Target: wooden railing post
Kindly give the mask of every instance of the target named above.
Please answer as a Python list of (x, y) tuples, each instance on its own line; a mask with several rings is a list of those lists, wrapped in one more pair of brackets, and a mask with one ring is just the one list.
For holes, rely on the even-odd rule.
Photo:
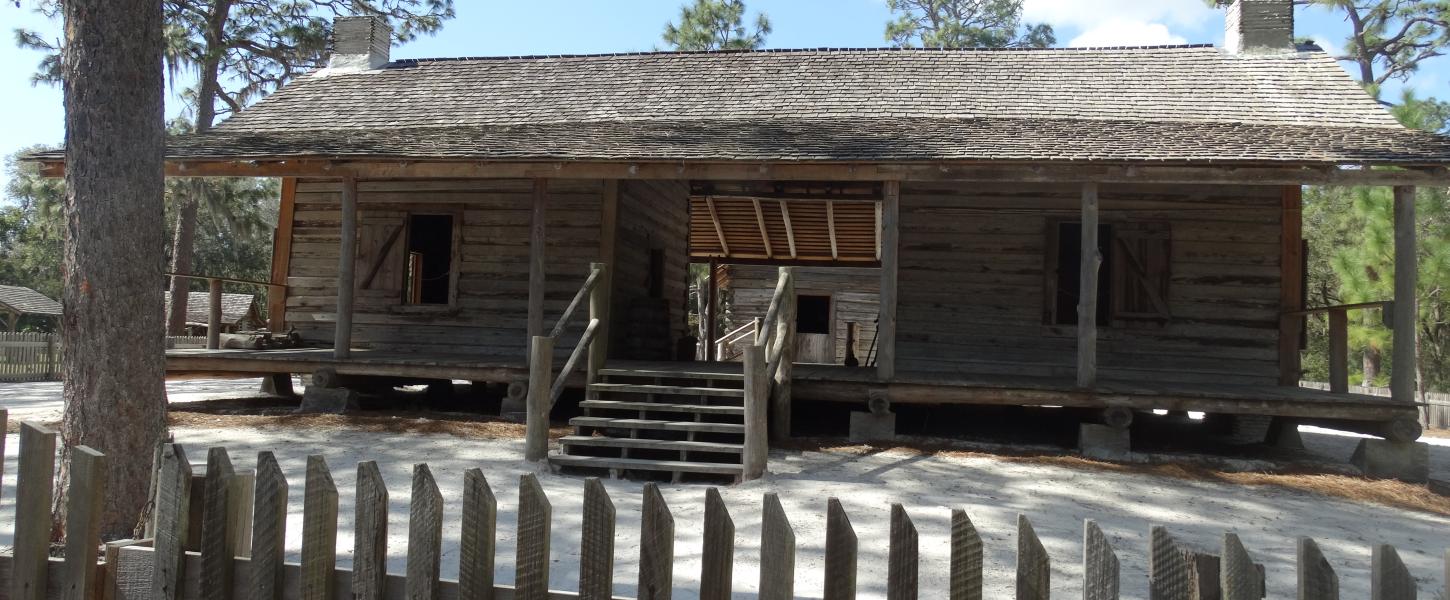
[(220, 339), (222, 324), (222, 281), (218, 279), (208, 279), (209, 291), (209, 305), (207, 339), (207, 349), (215, 350), (220, 348)]
[(1349, 389), (1348, 348), (1348, 324), (1347, 309), (1333, 309), (1328, 312), (1329, 355), (1328, 359), (1330, 391), (1334, 393), (1347, 393)]
[(526, 461), (537, 462), (547, 458), (548, 446), (549, 414), (552, 378), (553, 339), (546, 336), (533, 336), (529, 366), (529, 381), (526, 414)]
[(588, 350), (587, 384), (597, 382), (599, 371), (603, 369), (608, 358), (611, 303), (612, 275), (608, 263), (592, 263), (591, 268), (599, 273), (598, 279), (591, 290), (589, 299), (590, 321), (598, 320), (598, 324)]
[(780, 282), (785, 287), (775, 327), (776, 332), (773, 338), (775, 360), (769, 361), (775, 366), (770, 375), (772, 377), (770, 419), (769, 427), (771, 439), (782, 440), (790, 438), (792, 403), (791, 382), (793, 374), (793, 363), (796, 353), (796, 342), (795, 337), (797, 309), (793, 267), (780, 267), (781, 273)]
[(1417, 289), (1418, 273), (1415, 200), (1416, 188), (1412, 186), (1394, 187), (1394, 308), (1392, 317), (1393, 333), (1393, 360), (1391, 370), (1391, 396), (1396, 403), (1407, 404), (1415, 401), (1417, 374), (1417, 355), (1418, 305)]
[(768, 448), (768, 402), (770, 382), (768, 375), (763, 346), (752, 343), (745, 347), (743, 356), (745, 399), (744, 405), (745, 417), (745, 437), (742, 458), (743, 467), (742, 480), (752, 480), (761, 477), (767, 468)]

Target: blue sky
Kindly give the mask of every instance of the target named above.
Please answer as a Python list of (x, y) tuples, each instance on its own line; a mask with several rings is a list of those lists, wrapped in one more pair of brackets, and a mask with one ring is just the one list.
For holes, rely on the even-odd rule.
[[(657, 48), (664, 24), (676, 17), (682, 0), (534, 0), (527, 2), (505, 2), (501, 0), (455, 0), (458, 16), (435, 37), (419, 39), (392, 50), (395, 58), (646, 51)], [(1200, 0), (1025, 0), (1025, 18), (1050, 23), (1056, 28), (1060, 45), (1085, 46), (1223, 42), (1223, 15)], [(10, 40), (10, 30), (16, 27), (36, 29), (53, 39), (60, 35), (60, 24), (49, 22), (29, 9), (0, 2), (0, 24), (6, 37), (0, 49), (0, 115), (4, 115), (0, 152), (7, 156), (21, 148), (38, 143), (57, 144), (64, 138), (61, 91), (49, 86), (31, 87), (29, 80), (40, 54), (16, 48)], [(876, 47), (884, 45), (883, 28), (890, 15), (883, 0), (747, 0), (751, 10), (768, 13), (774, 27), (768, 47)], [(1318, 9), (1299, 9), (1297, 34), (1313, 38), (1332, 52), (1338, 49), (1348, 30), (1339, 17)], [(1410, 82), (1423, 96), (1450, 97), (1450, 58), (1438, 58), (1429, 64)], [(179, 102), (168, 101), (168, 114), (176, 114)]]

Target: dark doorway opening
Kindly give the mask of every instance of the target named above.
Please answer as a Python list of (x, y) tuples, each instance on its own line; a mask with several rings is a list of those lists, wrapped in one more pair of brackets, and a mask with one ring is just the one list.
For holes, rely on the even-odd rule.
[(450, 215), (422, 215), (409, 215), (408, 228), (408, 259), (405, 292), (405, 299), (408, 304), (450, 304), (452, 299), (453, 248), (454, 238), (454, 217)]
[(831, 334), (831, 297), (822, 295), (798, 295), (797, 300), (797, 334)]

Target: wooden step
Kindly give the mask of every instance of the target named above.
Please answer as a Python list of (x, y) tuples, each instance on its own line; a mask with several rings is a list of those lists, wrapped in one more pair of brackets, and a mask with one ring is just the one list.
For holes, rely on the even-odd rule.
[(599, 371), (600, 375), (608, 377), (629, 377), (675, 379), (687, 379), (744, 382), (744, 373), (699, 371), (683, 371), (648, 369), (637, 370), (633, 369), (606, 368)]
[(580, 402), (580, 408), (638, 411), (672, 412), (698, 414), (716, 414), (740, 416), (744, 417), (744, 408), (740, 406), (708, 405), (644, 402), (604, 400), (587, 400)]
[(706, 452), (728, 454), (739, 454), (743, 452), (743, 444), (674, 440), (658, 440), (638, 438), (624, 438), (593, 436), (566, 436), (559, 441), (565, 448), (576, 446), (607, 448), (623, 448), (674, 451)]
[(669, 395), (685, 395), (744, 398), (744, 389), (739, 389), (700, 387), (638, 384), (596, 383), (589, 385), (589, 390), (595, 392), (639, 393)]
[(569, 420), (570, 424), (577, 427), (633, 429), (738, 434), (742, 435), (746, 432), (744, 424), (722, 423), (692, 422), (653, 420), (632, 418), (628, 419), (621, 419), (602, 417), (576, 417)]
[(549, 457), (550, 463), (556, 466), (630, 470), (643, 470), (675, 472), (701, 473), (738, 476), (742, 471), (741, 465), (736, 464), (681, 461), (578, 456), (555, 454)]

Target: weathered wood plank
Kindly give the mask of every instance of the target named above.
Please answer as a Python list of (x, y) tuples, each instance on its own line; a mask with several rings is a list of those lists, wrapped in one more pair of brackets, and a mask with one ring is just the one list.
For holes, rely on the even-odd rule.
[(250, 557), (255, 477), (253, 472), (235, 473), (228, 486), (227, 515), (227, 545), (233, 557)]
[(459, 582), (460, 600), (493, 600), (497, 517), (497, 500), (480, 469), (475, 468), (465, 471), (460, 542), (460, 563)]
[(1330, 391), (1337, 393), (1347, 393), (1349, 389), (1349, 367), (1348, 363), (1349, 355), (1348, 318), (1346, 310), (1330, 310), (1328, 314), (1328, 328), (1329, 348), (1328, 359)]
[(1051, 572), (1050, 559), (1026, 516), (1018, 514), (1018, 545), (1016, 571), (1016, 599), (1021, 600), (1047, 600), (1050, 596), (1050, 580)]
[[(856, 594), (858, 539), (848, 516), (837, 498), (831, 497), (828, 501), (824, 574), (825, 578), (823, 599), (828, 600), (855, 600)], [(897, 525), (893, 519), (893, 528)]]
[(337, 489), (324, 458), (318, 454), (307, 458), (302, 542), (301, 547), (301, 569), (300, 600), (332, 600), (335, 583), (333, 575), (336, 565), (336, 544), (339, 498)]
[(638, 591), (640, 600), (667, 600), (672, 596), (674, 547), (674, 520), (665, 501), (656, 484), (648, 483), (644, 485), (641, 521), (640, 556)]
[(231, 514), (229, 507), (230, 489), (235, 472), (226, 449), (221, 447), (213, 447), (208, 450), (206, 478), (204, 484), (200, 548), (204, 581), (216, 584), (203, 586), (202, 600), (230, 600), (232, 585), (234, 555), (233, 548), (228, 542), (233, 540), (229, 531)]
[(525, 459), (532, 462), (546, 460), (548, 453), (548, 437), (552, 384), (553, 339), (542, 335), (532, 337), (529, 364), (529, 375), (526, 411)]
[(188, 534), (192, 472), (191, 466), (182, 448), (176, 444), (165, 444), (162, 450), (155, 504), (155, 533), (154, 546), (156, 553), (152, 576), (152, 599), (157, 600), (178, 600), (182, 597), (180, 588), (182, 562), (185, 557), (185, 545)]
[(532, 212), (529, 233), (528, 323), (527, 332), (530, 337), (544, 335), (544, 306), (547, 262), (546, 257), (546, 223), (548, 198), (548, 179), (534, 179), (533, 189)]
[(950, 600), (983, 600), (983, 542), (965, 510), (953, 509), (951, 521), (950, 580)]
[(552, 508), (536, 476), (530, 473), (520, 477), (517, 537), (516, 572), (515, 576), (516, 596), (519, 600), (545, 600), (548, 596), (550, 532), (551, 528)]
[[(1281, 314), (1303, 308), (1304, 296), (1303, 281), (1303, 253), (1302, 186), (1296, 185), (1285, 187), (1282, 192), (1280, 219), (1281, 232), (1279, 252), (1279, 308)], [(1279, 385), (1297, 385), (1301, 375), (1299, 344), (1305, 321), (1303, 316), (1283, 315), (1279, 321)]]
[(1077, 387), (1091, 390), (1097, 383), (1097, 324), (1099, 273), (1103, 260), (1099, 245), (1099, 192), (1097, 183), (1087, 183), (1082, 186), (1081, 205), (1081, 240), (1079, 274), (1079, 298), (1077, 309)]
[(1314, 541), (1307, 537), (1300, 537), (1297, 542), (1297, 600), (1340, 600), (1338, 577), (1333, 568)]
[(350, 354), (352, 338), (352, 322), (354, 310), (355, 271), (357, 236), (357, 183), (354, 177), (344, 177), (342, 181), (342, 205), (340, 231), (341, 235), (337, 261), (337, 274), (338, 288), (336, 300), (336, 321), (334, 329), (334, 357), (338, 359), (347, 358)]
[(888, 558), (888, 573), (887, 596), (888, 600), (914, 600), (918, 594), (918, 534), (909, 516), (901, 504), (893, 504), (891, 510), (890, 536)]
[(415, 464), (410, 503), (410, 511), (407, 556), (406, 600), (438, 600), (439, 582), (441, 568), (443, 505), (443, 499), (429, 468), (425, 463)]
[(387, 532), (389, 495), (377, 463), (372, 460), (357, 464), (354, 536), (354, 545), (351, 590), (355, 600), (384, 600), (386, 592)]
[(745, 431), (744, 447), (742, 453), (742, 480), (748, 481), (762, 477), (768, 468), (769, 416), (770, 381), (764, 348), (754, 343), (747, 343), (743, 352), (743, 366), (745, 377), (744, 425)]
[(253, 507), (253, 524), (251, 536), (250, 600), (282, 600), (287, 514), (288, 484), (272, 452), (264, 451), (258, 454)]
[(579, 592), (582, 600), (611, 600), (613, 591), (614, 546), (616, 510), (602, 482), (597, 478), (588, 478), (585, 483), (581, 532), (580, 555)]
[(1153, 525), (1150, 529), (1149, 583), (1149, 600), (1189, 600), (1191, 588), (1190, 583), (1191, 575), (1188, 563), (1177, 543), (1168, 532), (1165, 527)]
[(767, 493), (764, 497), (760, 551), (760, 569), (759, 599), (764, 600), (791, 600), (794, 596), (794, 574), (796, 542), (794, 531), (776, 493)]
[(77, 446), (71, 450), (68, 491), (66, 500), (65, 555), (62, 582), (62, 600), (90, 600), (102, 596), (103, 590), (97, 588), (97, 552), (100, 545), (100, 520), (105, 494), (104, 486), (107, 456), (87, 446)]
[(1371, 578), (1371, 600), (1414, 600), (1417, 596), (1417, 582), (1402, 561), (1394, 547), (1387, 544), (1379, 544), (1372, 547)]
[(706, 492), (704, 531), (700, 596), (701, 600), (729, 600), (733, 586), (733, 559), (735, 526), (727, 508), (717, 488), (711, 487)]
[(56, 432), (32, 422), (21, 421), (19, 439), (19, 462), (17, 474), (15, 519), (14, 564), (11, 577), (10, 598), (17, 600), (40, 600), (45, 597), (47, 582), (47, 561), (51, 528), (50, 506), (52, 501), (55, 461)]
[[(1402, 186), (1394, 188), (1394, 306), (1392, 318), (1393, 328), (1393, 365), (1417, 365), (1418, 301), (1418, 266), (1415, 196), (1417, 188)], [(1391, 394), (1394, 400), (1401, 403), (1415, 402), (1417, 368), (1407, 368), (1395, 369), (1391, 366)]]
[(886, 181), (883, 187), (880, 262), (880, 315), (877, 327), (877, 350), (876, 361), (878, 378), (883, 381), (891, 381), (895, 375), (897, 326), (899, 242), (900, 238), (900, 202), (901, 190), (899, 181)]
[(1220, 587), (1223, 600), (1262, 600), (1261, 588), (1262, 576), (1236, 534), (1225, 532), (1220, 557)]
[(1119, 562), (1108, 540), (1095, 521), (1087, 520), (1084, 524), (1084, 579), (1083, 596), (1084, 600), (1117, 600), (1119, 596), (1119, 577), (1120, 573)]

